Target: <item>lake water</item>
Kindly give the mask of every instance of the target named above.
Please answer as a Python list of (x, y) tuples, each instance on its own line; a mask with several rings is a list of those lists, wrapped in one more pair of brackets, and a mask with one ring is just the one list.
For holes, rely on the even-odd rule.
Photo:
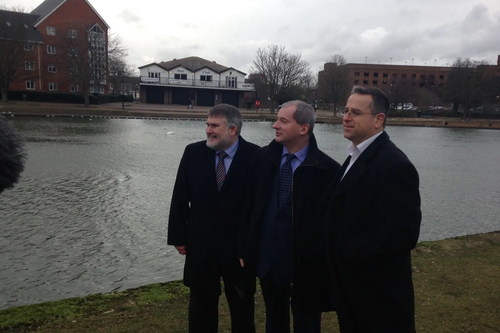
[[(189, 143), (204, 139), (204, 121), (77, 118), (16, 117), (11, 119), (27, 141), (28, 160), (20, 184), (0, 195), (0, 309), (102, 292), (126, 289), (152, 283), (181, 279), (184, 259), (171, 247), (166, 245), (166, 232), (171, 193), (179, 161), (185, 146)], [(491, 130), (432, 128), (388, 127), (387, 131), (393, 140), (412, 160), (420, 174), (423, 218), (420, 240), (436, 240), (463, 235), (500, 230), (500, 132)], [(348, 141), (344, 140), (341, 125), (317, 124), (315, 131), (320, 148), (340, 163), (345, 160)], [(242, 137), (264, 146), (274, 138), (274, 132), (269, 122), (244, 122)]]

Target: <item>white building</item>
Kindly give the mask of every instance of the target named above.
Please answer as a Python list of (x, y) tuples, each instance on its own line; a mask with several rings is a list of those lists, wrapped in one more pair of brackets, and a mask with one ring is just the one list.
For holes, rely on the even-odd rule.
[(140, 90), (141, 102), (146, 103), (178, 105), (188, 105), (189, 101), (194, 106), (213, 106), (221, 103), (225, 103), (240, 107), (246, 107), (248, 102), (252, 100), (255, 85), (245, 82), (246, 74), (232, 67), (227, 67), (199, 57), (188, 57), (164, 62), (150, 64), (140, 67)]

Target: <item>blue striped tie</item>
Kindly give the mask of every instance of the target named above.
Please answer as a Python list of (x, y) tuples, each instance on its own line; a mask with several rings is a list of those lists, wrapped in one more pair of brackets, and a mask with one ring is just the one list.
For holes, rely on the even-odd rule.
[(222, 151), (218, 153), (219, 160), (217, 165), (216, 174), (216, 178), (218, 191), (220, 191), (226, 176), (226, 171), (224, 162), (224, 158), (228, 156), (224, 151)]
[(293, 154), (287, 154), (285, 163), (282, 166), (279, 173), (278, 184), (278, 209), (280, 209), (285, 202), (289, 193), (290, 193), (292, 186), (293, 172), (290, 161), (297, 156)]

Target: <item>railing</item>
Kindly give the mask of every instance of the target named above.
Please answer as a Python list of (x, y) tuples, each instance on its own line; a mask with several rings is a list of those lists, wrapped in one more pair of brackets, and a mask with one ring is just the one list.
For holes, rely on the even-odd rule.
[(153, 78), (141, 76), (141, 84), (149, 84), (175, 86), (186, 86), (203, 87), (224, 88), (228, 89), (249, 90), (254, 90), (254, 83), (247, 83), (219, 81), (210, 81), (190, 79), (175, 79), (162, 77), (158, 78)]

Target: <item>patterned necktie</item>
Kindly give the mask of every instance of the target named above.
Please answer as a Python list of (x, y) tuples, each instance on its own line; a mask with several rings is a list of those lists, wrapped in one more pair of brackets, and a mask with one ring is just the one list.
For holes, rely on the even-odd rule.
[(290, 193), (292, 185), (293, 172), (290, 161), (297, 156), (293, 154), (287, 154), (285, 163), (282, 166), (279, 173), (278, 184), (278, 209), (280, 209), (285, 202), (289, 193)]
[(220, 191), (226, 175), (226, 171), (225, 167), (224, 160), (228, 155), (223, 151), (222, 151), (218, 153), (219, 160), (217, 165), (216, 174), (216, 179), (218, 191)]

